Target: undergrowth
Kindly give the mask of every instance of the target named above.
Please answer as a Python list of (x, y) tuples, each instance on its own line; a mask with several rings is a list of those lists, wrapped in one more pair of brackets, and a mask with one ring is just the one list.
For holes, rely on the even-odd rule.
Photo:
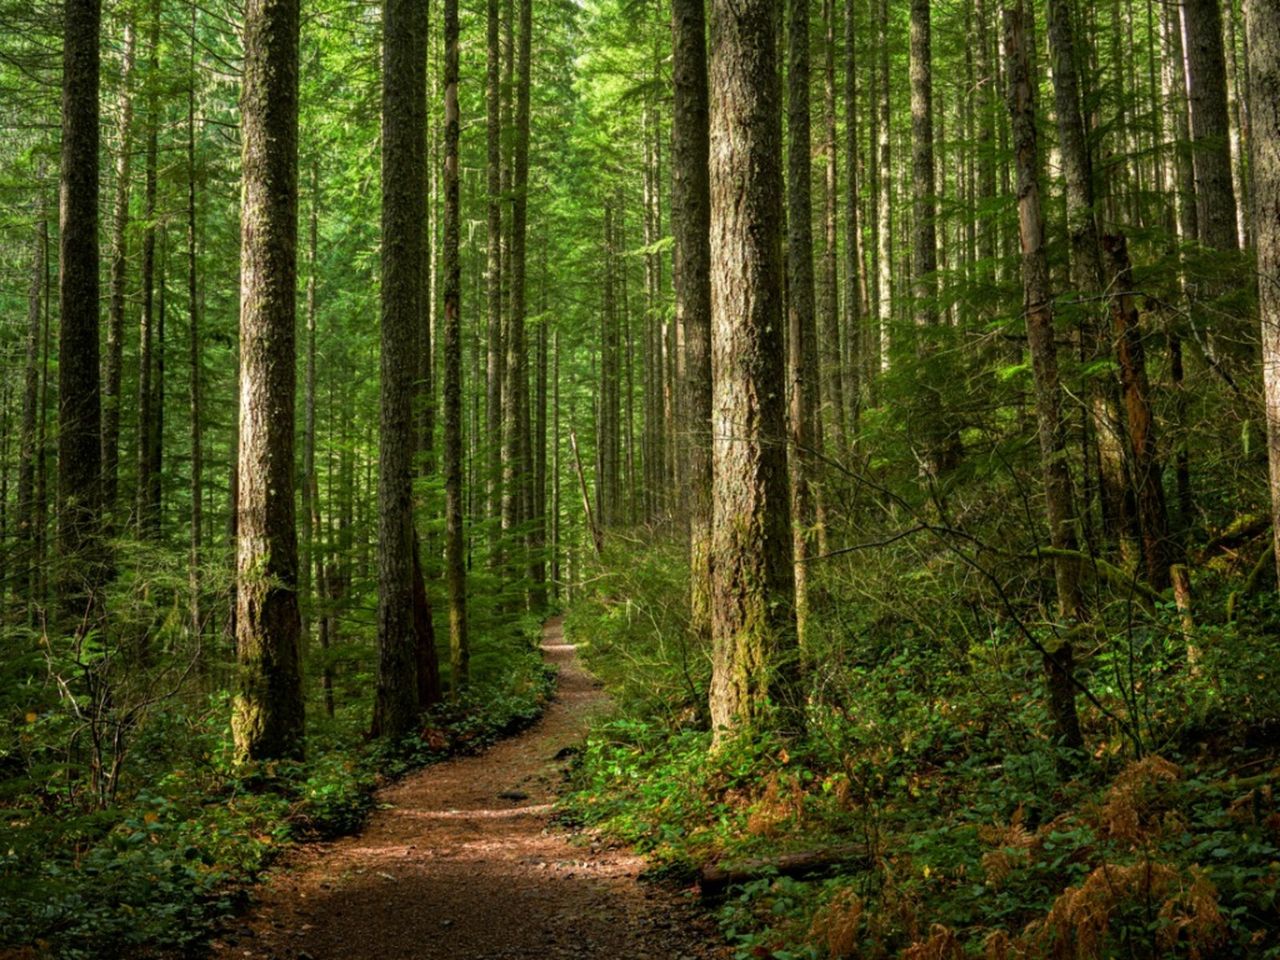
[[(760, 865), (718, 900), (716, 908), (738, 958), (900, 958), (914, 960), (1280, 956), (1280, 805), (1273, 791), (1279, 758), (1272, 723), (1279, 713), (1273, 665), (1280, 652), (1274, 605), (1264, 600), (1231, 624), (1206, 619), (1188, 639), (1171, 604), (1103, 618), (1081, 659), (1080, 676), (1095, 699), (1080, 701), (1090, 755), (1066, 755), (1047, 735), (1037, 655), (964, 574), (935, 556), (915, 569), (900, 555), (824, 573), (825, 600), (810, 636), (808, 730), (802, 738), (785, 739), (764, 730), (747, 731), (713, 750), (704, 712), (710, 652), (690, 638), (681, 611), (687, 575), (678, 546), (660, 544), (639, 556), (614, 546), (591, 593), (579, 596), (569, 611), (566, 629), (622, 706), (619, 716), (598, 724), (578, 761), (563, 815), (649, 855), (659, 872), (695, 884), (703, 866), (774, 862), (788, 852), (830, 851), (816, 872), (792, 876)], [(1014, 597), (1015, 611), (1037, 630), (1030, 601)], [(1208, 575), (1201, 593), (1213, 601)]]
[(268, 763), (250, 771), (233, 764), (229, 731), (230, 704), (226, 694), (187, 691), (148, 713), (133, 730), (119, 790), (109, 803), (96, 803), (75, 738), (84, 734), (75, 717), (42, 679), (48, 665), (34, 634), (32, 656), (10, 660), (4, 734), (10, 746), (0, 759), (6, 768), (0, 800), (0, 954), (8, 946), (23, 956), (68, 958), (199, 956), (220, 925), (245, 904), (249, 885), (290, 844), (357, 831), (373, 807), (373, 790), (382, 782), (452, 755), (471, 752), (534, 721), (549, 698), (554, 678), (532, 643), (538, 625), (530, 621), (515, 632), (476, 638), (475, 683), (462, 697), (431, 712), (416, 735), (392, 746), (366, 741), (373, 650), (368, 635), (346, 637), (340, 651), (336, 709), (328, 718), (317, 684), (310, 689), (307, 758), (300, 763)]

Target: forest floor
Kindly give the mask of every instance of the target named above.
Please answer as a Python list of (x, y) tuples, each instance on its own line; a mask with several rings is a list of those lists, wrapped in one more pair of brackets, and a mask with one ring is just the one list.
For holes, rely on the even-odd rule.
[(630, 960), (716, 960), (730, 956), (713, 923), (675, 890), (639, 879), (647, 863), (628, 849), (605, 847), (552, 823), (553, 805), (574, 748), (583, 740), (591, 720), (608, 710), (610, 700), (565, 641), (559, 618), (547, 622), (541, 643), (545, 657), (558, 668), (557, 695), (534, 727), (479, 754), (428, 767), (379, 792), (377, 810), (362, 833), (333, 842), (301, 846), (285, 858), (263, 883), (251, 912), (213, 946), (219, 960), (249, 957), (277, 960), (435, 960), (547, 960), (551, 958), (623, 958)]

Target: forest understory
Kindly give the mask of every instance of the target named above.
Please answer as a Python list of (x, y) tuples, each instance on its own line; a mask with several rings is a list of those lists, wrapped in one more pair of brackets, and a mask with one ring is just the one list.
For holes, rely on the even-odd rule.
[(0, 0), (0, 846), (0, 959), (203, 957), (734, 957), (738, 960), (1106, 960), (1280, 956), (1280, 0)]

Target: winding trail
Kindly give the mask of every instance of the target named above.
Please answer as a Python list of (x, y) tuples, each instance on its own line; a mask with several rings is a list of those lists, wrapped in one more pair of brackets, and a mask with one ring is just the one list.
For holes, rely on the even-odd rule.
[(259, 890), (255, 908), (234, 933), (215, 944), (214, 957), (283, 960), (539, 960), (570, 957), (597, 960), (720, 960), (729, 956), (712, 924), (675, 891), (638, 881), (645, 861), (628, 850), (585, 846), (550, 822), (552, 803), (563, 778), (566, 751), (584, 738), (591, 719), (608, 708), (609, 700), (563, 638), (562, 621), (553, 618), (543, 630), (543, 655), (559, 668), (558, 693), (541, 720), (529, 730), (480, 754), (425, 768), (378, 794), (379, 807), (362, 833), (330, 843), (303, 845), (290, 854)]

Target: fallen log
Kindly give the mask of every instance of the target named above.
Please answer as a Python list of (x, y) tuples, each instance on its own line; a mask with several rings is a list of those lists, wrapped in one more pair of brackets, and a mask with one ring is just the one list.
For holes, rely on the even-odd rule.
[(765, 876), (809, 877), (831, 873), (837, 868), (851, 863), (868, 864), (870, 859), (864, 844), (846, 844), (767, 857), (723, 861), (706, 864), (700, 869), (699, 882), (702, 897), (709, 898), (720, 896), (731, 886), (746, 883)]

